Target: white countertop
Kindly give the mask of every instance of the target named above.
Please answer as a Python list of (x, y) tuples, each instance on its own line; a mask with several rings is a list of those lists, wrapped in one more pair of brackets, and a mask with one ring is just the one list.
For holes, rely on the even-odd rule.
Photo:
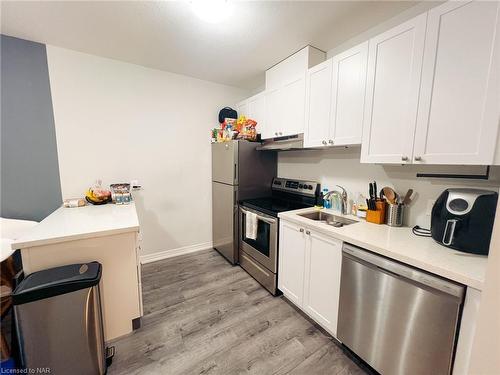
[(132, 203), (127, 205), (121, 205), (109, 204), (97, 206), (89, 205), (83, 207), (73, 208), (67, 208), (61, 207), (55, 211), (31, 229), (15, 240), (11, 245), (12, 249), (20, 249), (74, 240), (105, 236), (135, 231), (139, 231), (139, 224), (135, 204)]
[(0, 261), (4, 262), (3, 261), (11, 256), (16, 249), (12, 249), (11, 244), (18, 238), (38, 224), (37, 222), (28, 220), (9, 219), (5, 218), (0, 218), (0, 230), (1, 234), (0, 238), (1, 246), (0, 257)]
[[(352, 216), (345, 216), (360, 222), (339, 228), (334, 227), (302, 217), (297, 215), (317, 210), (317, 208), (307, 208), (303, 209), (285, 212), (278, 214), (282, 219), (306, 226), (317, 231), (371, 251), (407, 264), (458, 282), (479, 290), (483, 287), (487, 262), (487, 257), (483, 256), (464, 253), (447, 248), (439, 244), (429, 237), (419, 237), (413, 234), (410, 227), (390, 227), (386, 225), (373, 224)], [(336, 216), (342, 216), (332, 211)]]

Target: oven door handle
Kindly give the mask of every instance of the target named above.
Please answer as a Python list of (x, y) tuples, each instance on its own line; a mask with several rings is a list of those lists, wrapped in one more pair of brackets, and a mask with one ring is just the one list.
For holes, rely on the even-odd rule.
[[(271, 225), (274, 224), (276, 224), (276, 219), (273, 219), (262, 216), (254, 211), (250, 211), (253, 213), (255, 213), (256, 214), (258, 219)], [(240, 211), (244, 214), (249, 213), (247, 212), (251, 212), (247, 210), (246, 210), (241, 207), (240, 206)]]

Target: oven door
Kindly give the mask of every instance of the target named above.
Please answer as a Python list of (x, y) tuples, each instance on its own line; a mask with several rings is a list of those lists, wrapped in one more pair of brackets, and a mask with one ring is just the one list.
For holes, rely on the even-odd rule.
[[(271, 272), (276, 273), (277, 271), (277, 241), (278, 219), (276, 218), (248, 208), (240, 207), (240, 249), (257, 261)], [(257, 234), (256, 239), (251, 239), (246, 237), (246, 212), (254, 212), (257, 216)]]

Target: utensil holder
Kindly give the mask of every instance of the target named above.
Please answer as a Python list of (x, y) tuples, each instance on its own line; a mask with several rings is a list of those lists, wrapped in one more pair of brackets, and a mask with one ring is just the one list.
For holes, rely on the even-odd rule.
[(382, 200), (378, 200), (375, 202), (376, 210), (367, 210), (366, 221), (377, 224), (383, 224), (385, 221), (386, 207), (386, 203)]
[(391, 203), (387, 204), (386, 220), (386, 224), (390, 226), (398, 227), (402, 227), (404, 218), (405, 205), (401, 204), (389, 204)]

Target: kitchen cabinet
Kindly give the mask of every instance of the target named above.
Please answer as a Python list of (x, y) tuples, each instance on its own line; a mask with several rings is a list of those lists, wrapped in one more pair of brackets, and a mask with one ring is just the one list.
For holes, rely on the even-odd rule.
[(306, 237), (304, 228), (298, 226), (281, 220), (280, 226), (279, 266), (278, 269), (278, 287), (289, 300), (298, 306), (302, 306), (303, 301), (304, 283), (304, 271), (306, 244)]
[(277, 89), (267, 91), (266, 104), (266, 126), (261, 135), (262, 139), (266, 139), (273, 138), (278, 134), (277, 130), (278, 124), (280, 120), (279, 117), (282, 111), (280, 106), (283, 106), (282, 101), (281, 97), (280, 99), (281, 92)]
[(243, 116), (250, 118), (257, 121), (257, 131), (262, 134), (265, 130), (266, 116), (266, 93), (267, 92), (263, 91), (246, 99), (240, 102), (235, 105), (235, 109), (238, 113), (238, 117)]
[(248, 116), (248, 110), (249, 108), (248, 103), (248, 99), (241, 101), (235, 105), (235, 108), (234, 108), (237, 112), (238, 117), (243, 116)]
[(278, 287), (287, 298), (332, 334), (336, 336), (339, 297), (340, 293), (340, 279), (342, 252), (342, 242), (333, 238), (325, 236), (307, 228), (281, 220), (280, 225), (279, 267), (278, 280)]
[(363, 123), (363, 130), (361, 156), (361, 162), (370, 163), (406, 163), (411, 161), (413, 145), (413, 136), (416, 124), (422, 60), (423, 55), (427, 14), (423, 14), (370, 39), (369, 44), (366, 99)]
[(307, 46), (291, 56), (266, 71), (266, 89), (267, 93), (266, 104), (266, 128), (262, 135), (262, 139), (291, 136), (297, 134), (304, 133), (305, 123), (305, 117), (306, 75), (308, 68), (325, 60), (325, 53), (311, 46)]
[(365, 42), (333, 57), (333, 78), (332, 101), (330, 127), (330, 137), (336, 146), (345, 145), (361, 144), (362, 137), (363, 115), (365, 99), (367, 67), (368, 47), (368, 42)]
[(306, 118), (305, 147), (313, 147), (361, 144), (362, 126), (366, 81), (368, 41), (342, 53), (308, 70), (306, 85)]
[(248, 113), (247, 117), (257, 121), (257, 131), (262, 134), (265, 130), (266, 118), (266, 95), (265, 91), (255, 95), (251, 97), (247, 100), (247, 107)]
[(26, 275), (42, 270), (65, 265), (97, 261), (102, 264), (101, 292), (105, 342), (130, 333), (143, 314), (141, 280), (141, 267), (139, 260), (141, 237), (135, 204), (126, 205), (118, 206), (111, 204), (100, 206), (88, 206), (72, 209), (61, 207), (48, 216), (44, 220), (14, 241), (13, 247), (20, 250), (23, 264), (23, 270)]
[(447, 164), (476, 164), (487, 165), (492, 164), (495, 151), (499, 121), (500, 85), (500, 58), (499, 43), (500, 33), (499, 2), (472, 1), (474, 2), (449, 2), (428, 11), (427, 27), (418, 114), (413, 159), (414, 163)]
[(267, 70), (265, 79), (266, 83), (266, 90), (273, 90), (282, 87), (292, 81), (303, 76), (309, 68), (314, 66), (324, 61), (326, 57), (326, 53), (312, 46), (307, 46), (273, 66)]
[(310, 69), (307, 74), (306, 93), (306, 131), (304, 137), (304, 142), (306, 147), (314, 147), (330, 145), (334, 142), (330, 139), (330, 115), (331, 107), (332, 85), (333, 64), (332, 59), (330, 59)]
[(452, 164), (488, 165), (495, 163), (499, 122), (500, 84), (500, 3), (479, 1), (457, 2), (450, 1), (435, 8), (370, 40), (365, 113), (363, 123), (361, 162), (375, 163)]
[(342, 256), (342, 241), (329, 237), (318, 234), (313, 231), (306, 230), (306, 235), (309, 236), (306, 247), (304, 284), (304, 301), (303, 306), (306, 312), (316, 321), (336, 337), (337, 331), (337, 323), (340, 293), (340, 283)]
[(302, 77), (298, 77), (279, 88), (269, 92), (266, 102), (266, 109), (267, 129), (263, 134), (263, 138), (283, 137), (298, 134), (304, 132), (305, 89), (305, 73)]

